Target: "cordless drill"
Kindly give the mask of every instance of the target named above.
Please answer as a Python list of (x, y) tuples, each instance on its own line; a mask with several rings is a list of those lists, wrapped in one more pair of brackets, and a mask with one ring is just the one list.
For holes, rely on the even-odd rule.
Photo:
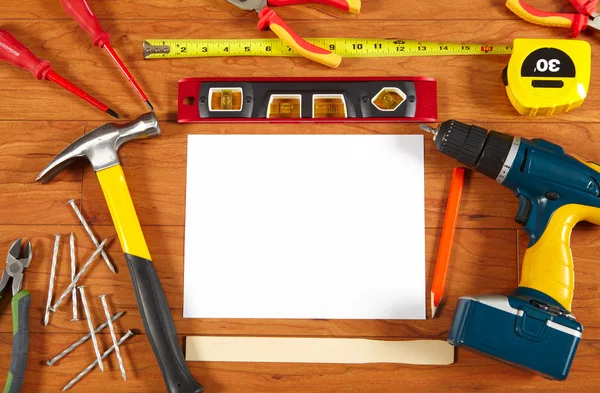
[(530, 140), (451, 120), (443, 123), (436, 129), (422, 125), (423, 130), (433, 133), (435, 146), (441, 152), (512, 190), (518, 198), (519, 206), (515, 221), (523, 226), (531, 241), (523, 259), (522, 276), (519, 286), (511, 295), (489, 295), (459, 298), (448, 339), (449, 343), (458, 347), (462, 345), (501, 361), (530, 370), (550, 379), (563, 380), (567, 378), (583, 329), (571, 313), (574, 284), (574, 275), (570, 239), (573, 227), (580, 221), (587, 221), (600, 226), (600, 165), (581, 161), (565, 153), (562, 147), (542, 139)]

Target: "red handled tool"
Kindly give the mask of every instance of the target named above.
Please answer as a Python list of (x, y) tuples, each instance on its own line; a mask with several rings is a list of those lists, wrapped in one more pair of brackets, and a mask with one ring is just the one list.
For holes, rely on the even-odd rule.
[(577, 37), (579, 33), (589, 27), (600, 31), (600, 16), (596, 11), (597, 4), (600, 0), (570, 0), (570, 2), (576, 9), (578, 13), (560, 13), (541, 11), (529, 5), (522, 0), (507, 0), (506, 6), (519, 17), (531, 23), (543, 26), (570, 28), (573, 30), (573, 36)]
[(152, 111), (154, 109), (147, 97), (117, 54), (112, 47), (110, 43), (110, 34), (102, 29), (97, 18), (91, 10), (86, 0), (60, 0), (63, 7), (69, 16), (75, 20), (91, 37), (94, 41), (94, 45), (105, 49), (121, 71), (133, 86), (141, 98), (148, 106)]
[(116, 118), (120, 118), (117, 113), (76, 86), (53, 71), (49, 61), (37, 58), (34, 54), (7, 31), (0, 29), (0, 60), (4, 60), (18, 67), (28, 70), (39, 80), (43, 79), (52, 81), (93, 105), (108, 114)]
[(326, 4), (343, 10), (355, 14), (359, 13), (361, 5), (361, 0), (226, 0), (230, 3), (246, 11), (257, 11), (259, 19), (258, 26), (259, 30), (271, 29), (278, 37), (297, 53), (307, 58), (330, 67), (334, 68), (338, 67), (342, 60), (341, 56), (322, 48), (309, 43), (303, 39), (292, 30), (269, 6), (281, 6), (310, 3)]

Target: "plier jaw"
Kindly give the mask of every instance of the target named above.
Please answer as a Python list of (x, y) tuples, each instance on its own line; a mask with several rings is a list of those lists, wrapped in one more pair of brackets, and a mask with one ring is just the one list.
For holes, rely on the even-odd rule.
[(24, 270), (30, 266), (32, 255), (32, 251), (31, 242), (28, 240), (25, 250), (21, 251), (22, 240), (20, 237), (10, 246), (6, 261), (7, 265), (3, 271), (0, 280), (0, 293), (4, 291), (6, 285), (11, 277), (13, 278), (12, 287), (12, 295), (15, 297), (22, 287), (23, 275)]
[(267, 7), (268, 3), (267, 0), (226, 0), (230, 3), (245, 11), (253, 11), (260, 12), (263, 8)]
[(570, 0), (570, 2), (576, 9), (578, 13), (561, 13), (541, 11), (529, 5), (523, 0), (506, 0), (506, 6), (518, 16), (523, 19), (531, 23), (543, 26), (570, 28), (573, 30), (573, 37), (577, 37), (579, 33), (589, 27), (600, 30), (600, 15), (596, 12), (596, 8), (600, 0)]

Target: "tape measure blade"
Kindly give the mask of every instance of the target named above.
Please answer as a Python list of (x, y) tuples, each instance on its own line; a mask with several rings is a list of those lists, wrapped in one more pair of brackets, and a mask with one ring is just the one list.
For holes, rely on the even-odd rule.
[[(500, 45), (460, 44), (454, 43), (428, 42), (387, 39), (344, 38), (308, 38), (307, 41), (344, 57), (365, 58), (388, 57), (425, 56), (445, 56), (499, 54), (511, 54), (512, 46)], [(300, 56), (282, 41), (276, 38), (266, 39), (220, 39), (200, 40), (152, 39), (144, 41), (144, 59), (160, 58), (221, 57), (244, 56), (278, 57), (295, 57)]]

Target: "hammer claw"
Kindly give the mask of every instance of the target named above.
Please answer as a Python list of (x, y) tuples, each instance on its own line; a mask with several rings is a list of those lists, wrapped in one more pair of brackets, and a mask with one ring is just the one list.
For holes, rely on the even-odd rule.
[(51, 162), (40, 174), (36, 180), (44, 184), (48, 183), (62, 170), (81, 158), (87, 158), (96, 172), (120, 164), (118, 150), (123, 144), (132, 140), (157, 136), (161, 134), (157, 119), (153, 112), (142, 115), (130, 123), (121, 125), (109, 123), (95, 129), (79, 138), (55, 157)]

